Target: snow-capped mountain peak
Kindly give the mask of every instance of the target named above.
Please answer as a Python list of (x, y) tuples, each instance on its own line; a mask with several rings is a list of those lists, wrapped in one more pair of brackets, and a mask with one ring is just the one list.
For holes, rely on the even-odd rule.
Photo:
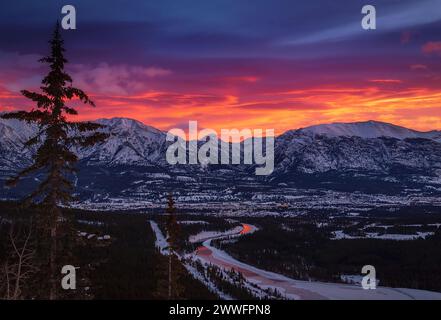
[(153, 139), (162, 137), (165, 133), (153, 127), (146, 125), (140, 121), (128, 118), (115, 117), (110, 119), (104, 118), (99, 119), (93, 122), (95, 122), (106, 126), (106, 130), (110, 132), (127, 133), (135, 133), (140, 134), (145, 137), (149, 137)]
[(94, 121), (105, 126), (103, 131), (110, 134), (109, 138), (103, 143), (80, 151), (80, 158), (92, 161), (105, 162), (111, 164), (128, 164), (139, 163), (147, 164), (162, 161), (161, 157), (165, 144), (165, 133), (153, 127), (146, 125), (139, 121), (127, 118), (113, 118), (109, 119), (99, 119)]
[(402, 140), (408, 138), (420, 138), (435, 139), (440, 137), (440, 132), (435, 131), (423, 132), (418, 131), (395, 125), (388, 123), (370, 120), (370, 121), (361, 122), (345, 123), (338, 122), (329, 124), (321, 124), (299, 129), (299, 131), (316, 135), (325, 135), (329, 137), (347, 136), (348, 137), (355, 136), (363, 138), (369, 138), (390, 137)]

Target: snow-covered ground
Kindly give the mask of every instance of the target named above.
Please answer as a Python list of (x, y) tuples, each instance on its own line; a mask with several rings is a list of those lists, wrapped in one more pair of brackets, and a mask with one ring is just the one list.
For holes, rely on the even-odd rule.
[(228, 231), (223, 232), (219, 231), (203, 231), (195, 235), (193, 235), (189, 237), (189, 242), (193, 243), (200, 242), (201, 242), (207, 239), (214, 239), (220, 237), (226, 237), (236, 235), (240, 233), (242, 231), (243, 227), (242, 226), (238, 226)]
[(186, 225), (191, 224), (208, 224), (208, 222), (207, 221), (197, 220), (185, 220), (181, 221), (178, 221), (178, 224), (182, 224)]
[[(211, 238), (205, 240), (200, 248), (193, 254), (195, 258), (205, 262), (211, 263), (221, 268), (229, 269), (232, 268), (242, 273), (246, 280), (257, 285), (264, 290), (268, 288), (276, 289), (283, 294), (288, 299), (332, 299), (355, 300), (398, 300), (421, 299), (432, 299), (441, 300), (441, 293), (428, 291), (402, 288), (398, 288), (378, 287), (373, 290), (366, 290), (358, 285), (343, 284), (337, 283), (313, 282), (295, 280), (282, 275), (257, 268), (239, 261), (223, 251), (212, 246)], [(219, 239), (223, 237), (217, 232), (215, 238)], [(224, 237), (230, 237), (232, 232), (228, 232)], [(238, 236), (242, 233), (239, 231)]]
[(415, 234), (381, 234), (373, 232), (369, 232), (362, 236), (352, 236), (345, 233), (341, 230), (333, 232), (332, 240), (349, 239), (363, 239), (367, 238), (371, 239), (392, 240), (402, 241), (409, 240), (424, 239), (428, 236), (434, 235), (434, 232), (418, 232)]
[[(242, 224), (242, 228), (240, 226), (225, 232), (202, 232), (192, 238), (194, 242), (203, 241), (202, 246), (198, 248), (195, 252), (189, 255), (193, 259), (198, 259), (204, 263), (210, 263), (226, 270), (233, 269), (242, 273), (247, 282), (251, 283), (257, 286), (262, 290), (270, 289), (275, 289), (283, 294), (286, 299), (304, 299), (309, 300), (313, 299), (360, 300), (409, 300), (414, 299), (429, 300), (441, 300), (441, 293), (415, 289), (401, 288), (378, 287), (373, 290), (365, 290), (360, 285), (352, 284), (347, 284), (303, 281), (289, 278), (280, 274), (263, 270), (239, 261), (220, 249), (216, 248), (211, 245), (212, 240), (244, 235), (255, 231), (257, 227), (247, 224)], [(202, 282), (211, 290), (219, 295), (222, 299), (231, 299), (231, 297), (225, 295), (206, 279), (194, 268), (190, 264), (184, 263), (185, 267), (194, 277)], [(168, 245), (166, 240), (156, 222), (150, 220), (150, 224), (155, 234), (156, 238), (155, 245), (159, 248), (161, 253), (167, 255), (168, 253)]]
[(155, 242), (155, 246), (160, 250), (161, 254), (168, 255), (169, 253), (168, 247), (168, 243), (165, 237), (162, 233), (159, 227), (155, 221), (149, 220), (152, 229), (155, 234), (155, 238), (156, 238)]
[[(231, 300), (233, 299), (230, 295), (226, 294), (217, 288), (214, 283), (213, 283), (206, 277), (202, 274), (193, 266), (188, 262), (182, 262), (187, 271), (191, 274), (194, 279), (198, 280), (204, 284), (210, 291), (214, 293), (219, 297), (224, 300)], [(165, 237), (159, 227), (155, 221), (150, 220), (150, 225), (155, 235), (155, 245), (160, 251), (161, 255), (169, 255), (168, 243)], [(182, 259), (183, 257), (176, 253), (178, 257)]]
[(201, 282), (212, 292), (216, 294), (223, 300), (233, 300), (233, 299), (230, 295), (226, 294), (220, 290), (206, 277), (200, 273), (199, 274), (198, 270), (188, 263), (183, 264), (186, 269), (193, 277)]

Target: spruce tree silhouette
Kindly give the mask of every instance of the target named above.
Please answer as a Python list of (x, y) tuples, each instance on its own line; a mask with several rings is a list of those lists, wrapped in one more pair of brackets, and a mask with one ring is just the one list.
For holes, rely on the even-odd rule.
[(83, 91), (72, 86), (72, 79), (64, 70), (67, 61), (64, 56), (64, 44), (60, 32), (60, 26), (57, 22), (50, 45), (51, 45), (51, 53), (38, 61), (49, 65), (50, 71), (42, 80), (41, 93), (22, 90), (22, 95), (36, 103), (36, 107), (28, 111), (21, 111), (2, 114), (3, 119), (15, 119), (38, 125), (39, 130), (37, 134), (25, 143), (25, 147), (38, 146), (31, 165), (20, 172), (15, 176), (7, 181), (7, 186), (15, 186), (22, 177), (38, 173), (44, 174), (45, 178), (32, 193), (23, 200), (27, 205), (31, 202), (38, 203), (43, 210), (39, 210), (45, 228), (50, 236), (50, 299), (56, 299), (57, 293), (56, 275), (61, 273), (56, 267), (58, 224), (64, 221), (59, 205), (67, 203), (72, 200), (73, 185), (71, 179), (76, 170), (75, 165), (78, 160), (76, 154), (72, 151), (72, 147), (84, 147), (91, 146), (106, 139), (108, 135), (97, 131), (104, 126), (90, 122), (71, 122), (66, 117), (79, 114), (74, 108), (66, 105), (67, 101), (76, 98), (87, 105), (96, 106)]
[(169, 193), (167, 197), (167, 202), (166, 215), (167, 213), (166, 225), (168, 248), (169, 252), (168, 257), (168, 300), (181, 298), (183, 291), (183, 286), (179, 283), (182, 276), (182, 271), (179, 267), (180, 264), (177, 252), (179, 249), (179, 238), (180, 230), (178, 222), (177, 224), (175, 203), (171, 193)]

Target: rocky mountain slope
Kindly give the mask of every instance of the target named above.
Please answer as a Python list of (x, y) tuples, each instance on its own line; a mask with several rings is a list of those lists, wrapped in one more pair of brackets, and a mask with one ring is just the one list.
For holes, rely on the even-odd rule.
[[(80, 173), (77, 179), (77, 186), (81, 194), (87, 194), (89, 199), (93, 193), (106, 194), (120, 194), (124, 197), (124, 192), (136, 193), (147, 186), (155, 185), (155, 190), (182, 187), (199, 189), (215, 185), (224, 190), (229, 188), (238, 189), (241, 184), (256, 186), (286, 185), (301, 188), (341, 189), (346, 191), (397, 192), (407, 189), (418, 189), (425, 192), (430, 190), (441, 191), (441, 131), (420, 132), (386, 123), (372, 121), (353, 123), (339, 123), (319, 125), (288, 131), (276, 138), (275, 147), (275, 171), (269, 176), (256, 177), (252, 166), (242, 165), (211, 165), (207, 167), (196, 165), (171, 166), (166, 162), (165, 153), (167, 149), (166, 133), (135, 120), (122, 118), (98, 119), (99, 123), (106, 125), (105, 131), (112, 135), (105, 143), (86, 149), (76, 150), (80, 158)], [(0, 180), (31, 162), (32, 150), (23, 149), (23, 142), (35, 132), (36, 128), (21, 122), (0, 119)], [(13, 196), (17, 192), (1, 187), (0, 196), (6, 197)], [(33, 183), (38, 177), (28, 179), (28, 183)]]

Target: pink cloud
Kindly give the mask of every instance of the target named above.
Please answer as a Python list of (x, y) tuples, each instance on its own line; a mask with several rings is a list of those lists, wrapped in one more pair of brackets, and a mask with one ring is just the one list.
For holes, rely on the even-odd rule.
[(401, 37), (400, 42), (403, 44), (409, 43), (411, 41), (413, 33), (409, 31), (405, 31), (401, 33)]
[(429, 68), (425, 65), (421, 64), (413, 64), (415, 65), (411, 65), (410, 68), (412, 70), (416, 70), (414, 71), (421, 70), (426, 70)]
[(260, 78), (256, 76), (236, 76), (232, 77), (228, 77), (224, 78), (224, 80), (234, 82), (243, 82), (254, 83), (260, 80)]
[(144, 71), (145, 75), (152, 78), (162, 76), (166, 76), (171, 74), (172, 72), (169, 70), (157, 67), (151, 67), (144, 69)]
[(441, 41), (436, 41), (432, 42), (427, 42), (422, 48), (422, 52), (426, 54), (434, 54), (441, 55)]
[(129, 65), (110, 65), (106, 63), (102, 63), (95, 67), (83, 65), (77, 65), (73, 66), (73, 78), (76, 85), (85, 89), (90, 90), (96, 93), (118, 95), (124, 95), (131, 94), (145, 90), (148, 87), (147, 80), (154, 78), (166, 76), (173, 73), (169, 70), (157, 67), (127, 66)]
[(369, 80), (369, 82), (378, 83), (402, 83), (402, 80), (394, 79), (372, 79), (374, 80)]

